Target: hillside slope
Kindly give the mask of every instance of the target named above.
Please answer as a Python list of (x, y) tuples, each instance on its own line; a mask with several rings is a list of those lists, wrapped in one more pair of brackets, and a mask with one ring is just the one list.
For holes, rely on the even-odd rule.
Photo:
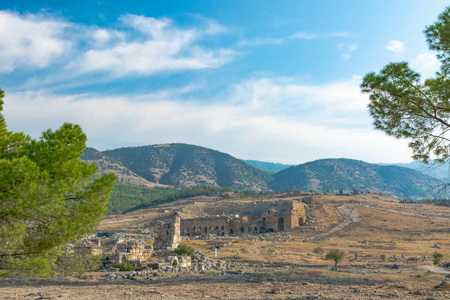
[(126, 168), (148, 181), (166, 185), (182, 187), (188, 187), (202, 185), (208, 185), (222, 187), (229, 187), (240, 189), (269, 190), (268, 184), (271, 180), (270, 176), (259, 170), (230, 155), (217, 151), (198, 146), (183, 144), (166, 144), (164, 145), (158, 145), (115, 149), (101, 152), (106, 156), (118, 161)]
[(157, 183), (151, 182), (141, 177), (133, 172), (127, 168), (119, 161), (107, 156), (101, 152), (93, 148), (89, 147), (85, 149), (84, 153), (81, 157), (81, 159), (89, 163), (95, 162), (98, 170), (96, 174), (100, 176), (106, 173), (114, 173), (117, 177), (119, 182), (125, 183), (129, 183), (139, 185), (143, 185), (151, 188), (158, 186), (163, 187), (165, 186)]
[(292, 167), (279, 172), (273, 176), (274, 180), (270, 184), (271, 190), (278, 191), (298, 189), (306, 191), (312, 190), (321, 191), (337, 191), (342, 188), (345, 191), (351, 191), (355, 189), (371, 192), (379, 192), (404, 198), (424, 198), (430, 196), (430, 191), (433, 187), (437, 186), (440, 182), (415, 170), (396, 166), (384, 166), (367, 163), (362, 161), (347, 159), (323, 159)]

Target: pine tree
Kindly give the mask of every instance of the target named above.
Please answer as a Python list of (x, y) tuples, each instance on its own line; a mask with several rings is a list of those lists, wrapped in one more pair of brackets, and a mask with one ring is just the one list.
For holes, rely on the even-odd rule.
[[(23, 133), (8, 132), (4, 117), (0, 114), (0, 268), (15, 274), (48, 276), (63, 245), (76, 242), (84, 236), (94, 230), (106, 211), (109, 194), (117, 177), (110, 173), (93, 180), (96, 169), (95, 164), (88, 164), (79, 160), (85, 148), (86, 138), (79, 125), (65, 123), (56, 131), (48, 130), (43, 133), (40, 139), (36, 140)], [(0, 112), (2, 111), (4, 93), (0, 89)]]

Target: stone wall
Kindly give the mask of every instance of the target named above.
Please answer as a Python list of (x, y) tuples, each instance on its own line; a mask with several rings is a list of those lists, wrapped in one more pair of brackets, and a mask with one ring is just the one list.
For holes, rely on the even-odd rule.
[(206, 216), (194, 218), (182, 219), (180, 224), (181, 228), (181, 235), (186, 236), (195, 236), (211, 234), (215, 234), (221, 236), (225, 235), (252, 234), (267, 232), (278, 232), (291, 230), (303, 225), (306, 221), (306, 205), (298, 201), (277, 201), (268, 206), (266, 205), (267, 209), (256, 214), (252, 213), (250, 219), (249, 216), (227, 215)]

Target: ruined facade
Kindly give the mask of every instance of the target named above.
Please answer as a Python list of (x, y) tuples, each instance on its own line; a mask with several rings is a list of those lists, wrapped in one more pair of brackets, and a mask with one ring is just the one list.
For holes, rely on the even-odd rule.
[(173, 250), (177, 248), (181, 240), (180, 231), (180, 227), (181, 219), (179, 215), (175, 214), (173, 217), (173, 222), (169, 223), (166, 223), (159, 221), (157, 223), (154, 230), (155, 232), (155, 237), (153, 246), (155, 251), (161, 250), (166, 251)]
[(196, 236), (210, 234), (215, 234), (221, 236), (228, 235), (251, 234), (270, 232), (275, 232), (288, 231), (298, 227), (304, 225), (306, 221), (306, 205), (299, 201), (279, 201), (274, 203), (265, 210), (258, 213), (252, 213), (247, 216), (240, 216), (237, 214), (206, 216), (181, 220), (181, 236)]
[(124, 261), (127, 261), (131, 263), (136, 266), (138, 266), (150, 258), (153, 252), (153, 246), (146, 246), (143, 241), (137, 240), (131, 240), (124, 242), (118, 241), (113, 250), (113, 254), (107, 255), (102, 256), (102, 263), (104, 267), (110, 267), (115, 265), (120, 264)]

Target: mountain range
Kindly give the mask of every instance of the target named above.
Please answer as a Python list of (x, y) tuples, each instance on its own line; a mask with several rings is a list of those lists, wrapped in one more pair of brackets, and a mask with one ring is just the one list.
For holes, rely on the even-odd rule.
[(442, 182), (413, 169), (392, 165), (371, 164), (361, 161), (349, 159), (323, 159), (294, 166), (254, 161), (242, 161), (228, 154), (199, 146), (183, 144), (165, 144), (158, 145), (122, 148), (104, 151), (88, 148), (81, 158), (89, 162), (95, 162), (99, 169), (99, 173), (112, 172), (116, 174), (120, 182), (144, 185), (149, 187), (160, 186), (185, 187), (203, 186), (228, 187), (242, 190), (247, 189), (261, 191), (280, 191), (300, 189), (304, 191), (335, 192), (339, 190), (350, 191), (357, 190), (367, 192), (378, 192), (403, 198), (425, 198), (430, 196), (430, 190)]

